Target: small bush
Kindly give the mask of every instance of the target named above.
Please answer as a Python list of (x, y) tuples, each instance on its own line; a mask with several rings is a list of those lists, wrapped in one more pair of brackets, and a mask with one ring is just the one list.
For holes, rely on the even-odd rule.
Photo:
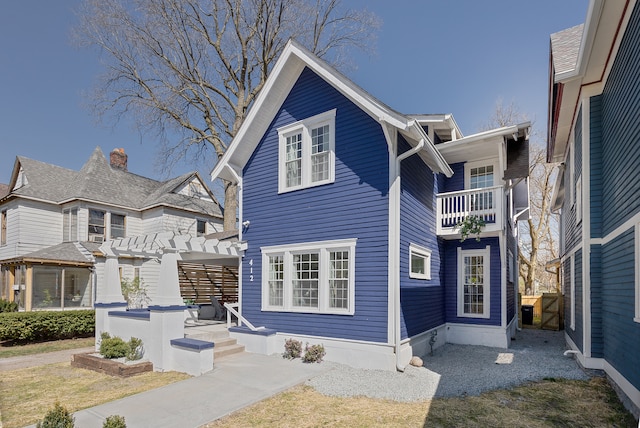
[(103, 428), (126, 428), (125, 418), (123, 416), (117, 415), (111, 415), (113, 416), (108, 416), (103, 424)]
[(70, 412), (58, 402), (56, 402), (53, 408), (48, 411), (42, 421), (37, 422), (36, 428), (74, 428), (74, 419)]
[(101, 339), (100, 343), (99, 352), (103, 357), (108, 359), (121, 358), (126, 356), (130, 349), (128, 345), (124, 340), (119, 337), (112, 337), (106, 332), (101, 333)]
[(294, 359), (300, 357), (302, 353), (302, 342), (292, 339), (287, 339), (285, 342), (285, 351), (283, 354), (283, 358), (290, 359)]
[(0, 313), (0, 341), (8, 340), (30, 342), (58, 340), (80, 337), (91, 337), (95, 332), (95, 310), (72, 310), (70, 311), (52, 311), (20, 312)]
[(7, 300), (1, 299), (0, 300), (0, 313), (13, 312), (17, 312), (18, 310), (18, 304), (15, 302), (11, 302)]
[(143, 344), (141, 339), (133, 337), (131, 337), (128, 343), (129, 349), (125, 358), (132, 361), (141, 359), (143, 355)]
[(313, 345), (309, 346), (308, 343), (305, 348), (305, 353), (303, 357), (302, 356), (302, 361), (306, 363), (314, 363), (312, 362), (320, 363), (325, 355), (326, 354), (323, 345), (319, 344), (320, 345)]
[(142, 358), (143, 352), (143, 345), (142, 340), (134, 337), (130, 338), (129, 342), (125, 342), (122, 338), (116, 336), (112, 338), (108, 332), (102, 332), (99, 347), (99, 352), (104, 358), (111, 359), (124, 357), (128, 360), (138, 360)]

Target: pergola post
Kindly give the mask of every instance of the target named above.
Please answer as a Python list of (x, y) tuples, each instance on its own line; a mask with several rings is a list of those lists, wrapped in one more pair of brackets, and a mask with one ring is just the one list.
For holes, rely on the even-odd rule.
[(107, 255), (106, 258), (104, 274), (105, 279), (104, 296), (97, 293), (96, 300), (97, 303), (122, 303), (126, 304), (126, 301), (122, 293), (121, 283), (119, 269), (118, 258), (114, 255)]
[(165, 248), (161, 260), (158, 286), (156, 290), (156, 295), (152, 297), (151, 305), (167, 306), (176, 305), (184, 305), (183, 300), (180, 294), (178, 271), (177, 263), (180, 257), (177, 251)]

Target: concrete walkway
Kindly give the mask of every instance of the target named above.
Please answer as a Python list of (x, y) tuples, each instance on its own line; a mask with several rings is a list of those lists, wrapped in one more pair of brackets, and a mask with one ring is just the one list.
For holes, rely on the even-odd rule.
[(214, 363), (214, 370), (206, 374), (74, 413), (75, 425), (84, 428), (101, 428), (107, 416), (114, 415), (124, 416), (128, 427), (142, 428), (147, 427), (161, 428), (166, 427), (195, 428), (224, 416), (302, 383), (311, 378), (331, 369), (331, 365), (319, 364), (304, 364), (300, 360), (288, 361), (276, 355), (272, 356), (246, 353), (220, 359)]
[(0, 372), (20, 369), (34, 367), (49, 364), (64, 362), (70, 362), (72, 354), (86, 353), (95, 352), (95, 347), (88, 347), (86, 348), (78, 348), (24, 356), (5, 358), (0, 358)]

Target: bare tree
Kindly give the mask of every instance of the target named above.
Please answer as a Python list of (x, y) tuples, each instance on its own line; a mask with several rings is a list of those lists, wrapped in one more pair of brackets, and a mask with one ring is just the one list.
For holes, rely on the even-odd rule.
[[(348, 52), (353, 48), (366, 50), (372, 46), (381, 21), (368, 11), (344, 9), (339, 0), (86, 0), (79, 11), (80, 23), (74, 35), (81, 46), (96, 47), (101, 51), (106, 71), (97, 85), (91, 102), (99, 116), (110, 113), (117, 119), (124, 115), (133, 117), (142, 133), (154, 133), (160, 140), (164, 166), (171, 167), (176, 161), (184, 159), (194, 160), (213, 155), (216, 160), (222, 157), (288, 40), (294, 38), (319, 56), (340, 67), (348, 62)], [(225, 183), (224, 226), (226, 230), (234, 228), (236, 221), (236, 187), (230, 183)]]
[[(546, 163), (545, 148), (538, 132), (532, 131), (531, 136), (529, 172), (530, 206), (530, 218), (520, 227), (521, 237), (519, 250), (520, 266), (519, 272), (520, 282), (520, 291), (526, 294), (533, 294), (535, 290), (543, 288), (549, 291), (556, 291), (557, 284), (554, 275), (546, 271), (545, 264), (557, 257), (558, 227), (558, 218), (551, 213), (551, 201), (555, 177), (556, 165)], [(512, 103), (505, 106), (502, 101), (498, 101), (496, 108), (485, 128), (508, 126), (527, 121), (527, 116), (518, 111), (517, 106)]]

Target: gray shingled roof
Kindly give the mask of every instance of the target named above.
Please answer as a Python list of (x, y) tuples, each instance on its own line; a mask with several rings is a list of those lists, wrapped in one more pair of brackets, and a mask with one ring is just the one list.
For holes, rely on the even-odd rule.
[(556, 74), (574, 70), (576, 67), (583, 31), (583, 23), (574, 27), (552, 34), (551, 35), (551, 48), (554, 68)]
[(211, 202), (173, 193), (174, 189), (194, 177), (196, 173), (192, 172), (163, 182), (144, 177), (125, 171), (111, 167), (101, 150), (98, 146), (79, 172), (23, 157), (17, 158), (24, 171), (27, 181), (26, 185), (13, 191), (12, 195), (29, 197), (59, 203), (77, 199), (86, 200), (138, 210), (142, 210), (155, 206), (162, 205), (200, 212), (215, 216), (223, 216), (218, 202)]
[(87, 250), (83, 248), (78, 248), (82, 245), (70, 242), (66, 242), (57, 245), (41, 249), (24, 255), (19, 258), (24, 259), (50, 261), (57, 261), (79, 263), (91, 263), (93, 262), (92, 258)]
[(0, 199), (5, 196), (9, 193), (9, 186), (5, 184), (0, 183)]

